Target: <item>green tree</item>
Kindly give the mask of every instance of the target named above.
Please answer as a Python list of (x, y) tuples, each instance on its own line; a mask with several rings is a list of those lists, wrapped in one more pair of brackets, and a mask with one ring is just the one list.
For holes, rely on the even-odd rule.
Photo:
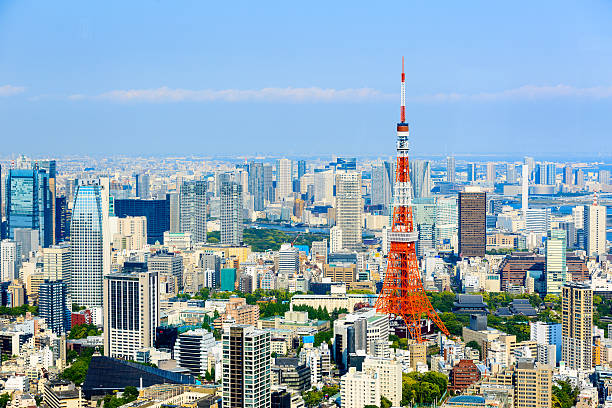
[(385, 397), (383, 396), (381, 396), (380, 408), (389, 408), (392, 406), (392, 402)]
[(4, 393), (0, 395), (0, 408), (6, 408), (7, 405), (10, 400), (11, 400), (11, 396), (7, 393)]
[(579, 391), (578, 389), (573, 387), (568, 381), (558, 381), (557, 384), (552, 387), (553, 397), (553, 408), (571, 408), (574, 404), (578, 395)]

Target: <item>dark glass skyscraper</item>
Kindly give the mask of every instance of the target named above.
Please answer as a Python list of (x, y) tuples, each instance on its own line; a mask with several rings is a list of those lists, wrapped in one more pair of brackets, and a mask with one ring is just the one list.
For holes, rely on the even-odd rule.
[(170, 197), (168, 196), (164, 200), (149, 199), (114, 199), (114, 212), (117, 217), (136, 216), (145, 216), (147, 219), (147, 242), (154, 245), (156, 241), (163, 244), (163, 233), (170, 230)]
[(67, 204), (67, 200), (65, 196), (61, 196), (55, 198), (55, 242), (58, 243), (65, 241), (70, 236), (69, 231), (69, 223), (70, 219), (68, 206)]
[(459, 201), (458, 210), (459, 216), (458, 225), (459, 255), (462, 257), (484, 257), (486, 250), (486, 193), (482, 192), (463, 192), (459, 194)]
[(70, 309), (67, 303), (67, 285), (61, 280), (54, 281), (46, 280), (39, 286), (39, 311), (40, 317), (44, 318), (48, 328), (54, 333), (58, 335), (64, 334), (70, 330)]

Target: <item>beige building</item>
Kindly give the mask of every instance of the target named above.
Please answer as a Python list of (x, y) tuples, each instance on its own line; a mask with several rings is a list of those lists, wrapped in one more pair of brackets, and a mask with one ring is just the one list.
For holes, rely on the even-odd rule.
[(356, 281), (356, 265), (351, 263), (340, 263), (336, 264), (328, 264), (324, 265), (324, 278), (330, 278), (332, 282), (342, 282), (350, 284)]
[(418, 364), (421, 363), (427, 365), (427, 345), (424, 343), (418, 343), (414, 342), (408, 345), (410, 357), (410, 368), (416, 369)]
[(365, 360), (362, 367), (362, 371), (369, 374), (376, 374), (380, 385), (380, 394), (389, 400), (393, 406), (400, 406), (402, 397), (402, 365), (396, 360), (381, 358), (377, 358), (368, 356)]
[(562, 358), (568, 368), (580, 371), (591, 371), (592, 367), (592, 338), (593, 316), (593, 291), (588, 285), (580, 283), (566, 283), (562, 289)]
[(379, 406), (381, 398), (380, 383), (376, 375), (377, 374), (356, 371), (356, 367), (350, 367), (348, 372), (341, 377), (340, 387), (341, 401), (342, 408), (363, 408), (367, 405)]
[(519, 362), (516, 367), (514, 384), (515, 390), (515, 408), (552, 408), (552, 379), (553, 371), (550, 366), (531, 362)]
[(110, 230), (112, 235), (113, 244), (113, 248), (117, 250), (138, 250), (143, 248), (147, 243), (147, 220), (145, 216), (129, 216), (125, 217), (109, 217)]
[(44, 384), (43, 401), (46, 406), (50, 408), (82, 408), (86, 406), (86, 402), (82, 396), (80, 389), (77, 389), (73, 383), (63, 380), (58, 380), (54, 381), (48, 381)]
[(44, 279), (53, 280), (62, 280), (70, 286), (71, 260), (70, 245), (63, 242), (62, 244), (56, 245), (43, 249), (43, 269)]

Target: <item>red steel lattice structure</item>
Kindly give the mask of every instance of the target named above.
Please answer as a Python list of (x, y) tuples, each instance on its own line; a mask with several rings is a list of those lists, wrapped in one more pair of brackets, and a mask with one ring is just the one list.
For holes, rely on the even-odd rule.
[(392, 228), (389, 234), (390, 246), (387, 269), (382, 289), (375, 305), (378, 312), (390, 314), (402, 318), (407, 328), (410, 338), (420, 342), (424, 341), (421, 335), (421, 319), (425, 316), (432, 320), (443, 333), (451, 336), (431, 304), (425, 292), (420, 276), (416, 252), (416, 242), (419, 234), (414, 230), (411, 203), (411, 189), (408, 152), (409, 148), (409, 126), (405, 118), (405, 85), (404, 62), (402, 57), (401, 106), (401, 121), (397, 125), (397, 155), (396, 178), (394, 188), (394, 203)]

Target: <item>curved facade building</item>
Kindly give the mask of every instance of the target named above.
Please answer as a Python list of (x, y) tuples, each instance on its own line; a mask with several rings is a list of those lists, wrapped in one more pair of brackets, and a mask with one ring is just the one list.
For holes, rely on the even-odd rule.
[(72, 270), (70, 284), (70, 290), (73, 303), (88, 307), (103, 307), (103, 293), (102, 289), (103, 275), (110, 273), (110, 246), (108, 224), (108, 184), (106, 180), (93, 180), (80, 180), (76, 191), (70, 228)]

